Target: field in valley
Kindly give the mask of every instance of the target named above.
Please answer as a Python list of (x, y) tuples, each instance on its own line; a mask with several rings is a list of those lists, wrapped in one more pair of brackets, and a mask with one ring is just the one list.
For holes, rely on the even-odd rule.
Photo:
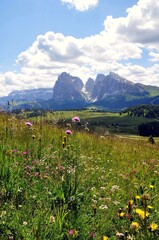
[[(23, 113), (18, 120), (15, 115), (1, 113), (0, 118), (0, 235), (3, 240), (13, 239), (18, 240), (49, 240), (56, 239), (60, 240), (77, 239), (82, 240), (95, 239), (100, 240), (115, 239), (131, 239), (140, 240), (159, 239), (159, 159), (159, 143), (156, 137), (154, 145), (148, 139), (137, 136), (137, 125), (145, 121), (144, 118), (130, 117), (113, 113), (85, 111), (67, 111), (65, 112), (49, 112), (36, 117), (28, 118), (28, 114)], [(74, 116), (79, 117), (75, 121), (71, 121)]]

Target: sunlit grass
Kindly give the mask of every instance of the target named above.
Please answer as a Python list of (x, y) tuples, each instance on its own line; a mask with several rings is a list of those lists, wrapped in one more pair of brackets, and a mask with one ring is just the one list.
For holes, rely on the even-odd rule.
[[(31, 127), (27, 126), (24, 119), (17, 120), (13, 115), (0, 115), (0, 232), (3, 239), (37, 239), (57, 239), (61, 240), (74, 239), (128, 239), (128, 236), (139, 240), (144, 239), (145, 233), (148, 239), (158, 239), (159, 206), (158, 202), (159, 182), (158, 178), (159, 174), (159, 146), (157, 140), (153, 145), (145, 138), (122, 138), (112, 134), (107, 136), (88, 132), (82, 126), (72, 122), (68, 119), (71, 124), (69, 128), (73, 134), (66, 135), (67, 127), (65, 121), (62, 127), (57, 126), (56, 123), (46, 121), (42, 115), (39, 119), (27, 119), (34, 125)], [(78, 116), (77, 111), (73, 114)]]

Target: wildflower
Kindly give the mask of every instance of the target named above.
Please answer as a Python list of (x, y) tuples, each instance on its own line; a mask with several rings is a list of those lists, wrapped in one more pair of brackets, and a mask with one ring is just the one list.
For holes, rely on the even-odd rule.
[(26, 155), (29, 153), (26, 151), (25, 151), (21, 154)]
[(116, 235), (117, 236), (122, 239), (123, 239), (124, 235), (125, 234), (117, 232)]
[(67, 130), (64, 132), (68, 135), (72, 135), (72, 131), (71, 130)]
[(152, 190), (154, 187), (154, 185), (150, 184), (149, 186)]
[(106, 236), (103, 236), (103, 240), (108, 240), (110, 239)]
[(6, 211), (2, 211), (2, 212), (0, 216), (1, 218), (5, 216), (6, 215)]
[(150, 231), (154, 231), (158, 229), (158, 225), (157, 224), (153, 222), (154, 223), (151, 223), (149, 227)]
[(98, 208), (103, 210), (104, 209), (108, 209), (108, 206), (106, 205), (102, 205)]
[(148, 209), (152, 209), (154, 208), (150, 205), (148, 205), (147, 207)]
[(69, 230), (69, 234), (70, 236), (74, 235), (74, 230), (72, 229)]
[(23, 223), (23, 226), (26, 226), (28, 224), (25, 220)]
[(140, 199), (140, 196), (138, 195), (134, 198), (139, 199)]
[(62, 142), (63, 149), (65, 146), (65, 142)]
[(130, 226), (131, 229), (133, 230), (137, 230), (141, 227), (140, 226), (138, 222), (132, 222)]
[(94, 232), (90, 232), (90, 238), (92, 238), (92, 240), (95, 236)]
[(32, 123), (28, 122), (25, 122), (25, 126), (26, 124), (27, 126), (32, 127)]
[(74, 116), (72, 119), (73, 122), (80, 122), (80, 118), (78, 116)]
[(111, 188), (111, 192), (114, 192), (118, 190), (121, 190), (119, 186), (117, 185), (113, 185)]
[(124, 217), (125, 213), (122, 211), (121, 210), (118, 214), (121, 219)]
[(133, 200), (130, 200), (128, 203), (128, 205), (133, 205)]
[(146, 211), (144, 211), (140, 209), (136, 209), (136, 212), (140, 218), (144, 219), (149, 216), (149, 213)]
[(54, 224), (55, 222), (55, 218), (52, 214), (52, 216), (50, 216), (50, 222)]

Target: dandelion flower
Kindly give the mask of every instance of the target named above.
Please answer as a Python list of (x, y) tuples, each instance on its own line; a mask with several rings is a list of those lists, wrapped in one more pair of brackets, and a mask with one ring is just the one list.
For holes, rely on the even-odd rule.
[(154, 185), (150, 184), (149, 186), (152, 190), (154, 187)]
[(103, 240), (108, 240), (110, 239), (106, 236), (103, 236)]
[(118, 212), (119, 217), (122, 218), (123, 218), (125, 214), (122, 210), (119, 214)]
[(80, 122), (80, 118), (78, 116), (74, 116), (72, 119), (73, 122)]
[(138, 199), (142, 198), (138, 195), (134, 198)]
[(158, 225), (157, 224), (153, 222), (154, 223), (151, 223), (149, 227), (150, 231), (154, 231), (158, 229)]
[(131, 199), (128, 203), (128, 205), (133, 205), (134, 201), (132, 200)]
[(150, 205), (148, 205), (147, 207), (148, 209), (152, 209), (154, 208)]
[(149, 214), (146, 210), (146, 212), (140, 209), (136, 209), (136, 212), (140, 218), (144, 219), (149, 216)]
[(138, 230), (140, 227), (139, 223), (137, 222), (132, 222), (130, 226), (130, 228), (134, 230)]

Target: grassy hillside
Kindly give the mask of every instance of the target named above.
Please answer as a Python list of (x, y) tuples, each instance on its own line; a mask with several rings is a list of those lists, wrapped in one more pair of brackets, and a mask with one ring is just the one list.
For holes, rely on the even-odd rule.
[(154, 86), (150, 86), (146, 85), (148, 86), (145, 85), (145, 90), (147, 90), (148, 91), (150, 96), (152, 97), (157, 96), (159, 95), (159, 87)]
[[(78, 111), (58, 111), (46, 112), (46, 114), (35, 118), (33, 118), (33, 120), (38, 122), (42, 121), (44, 122), (56, 124), (62, 126), (66, 126), (66, 123), (69, 123), (71, 118), (76, 115), (80, 116), (81, 121), (81, 125), (80, 129), (85, 131), (85, 128), (89, 129), (90, 132), (94, 132), (102, 134), (112, 133), (119, 134), (133, 134), (138, 135), (138, 126), (142, 123), (154, 121), (156, 121), (156, 119), (152, 118), (139, 117), (135, 116), (130, 116), (126, 113), (121, 115), (118, 113), (97, 111), (91, 110), (80, 110)], [(28, 115), (27, 113), (26, 116)]]
[[(25, 119), (18, 120), (14, 116), (6, 115), (0, 115), (0, 229), (1, 239), (48, 240), (56, 239), (60, 240), (77, 239), (83, 240), (90, 239), (135, 239), (139, 240), (152, 239), (159, 239), (158, 223), (159, 221), (159, 204), (158, 200), (159, 196), (159, 146), (157, 142), (154, 144), (149, 143), (147, 139), (139, 139), (121, 138), (115, 135), (103, 136), (79, 130), (79, 124), (76, 122), (72, 123), (71, 119), (66, 118), (72, 125), (57, 126), (56, 122), (44, 121), (44, 117), (28, 120), (33, 124), (27, 123)], [(86, 119), (86, 115), (81, 116), (81, 122)], [(70, 130), (73, 134), (67, 134), (65, 130)], [(98, 119), (100, 113), (96, 113), (97, 115), (93, 117)]]

